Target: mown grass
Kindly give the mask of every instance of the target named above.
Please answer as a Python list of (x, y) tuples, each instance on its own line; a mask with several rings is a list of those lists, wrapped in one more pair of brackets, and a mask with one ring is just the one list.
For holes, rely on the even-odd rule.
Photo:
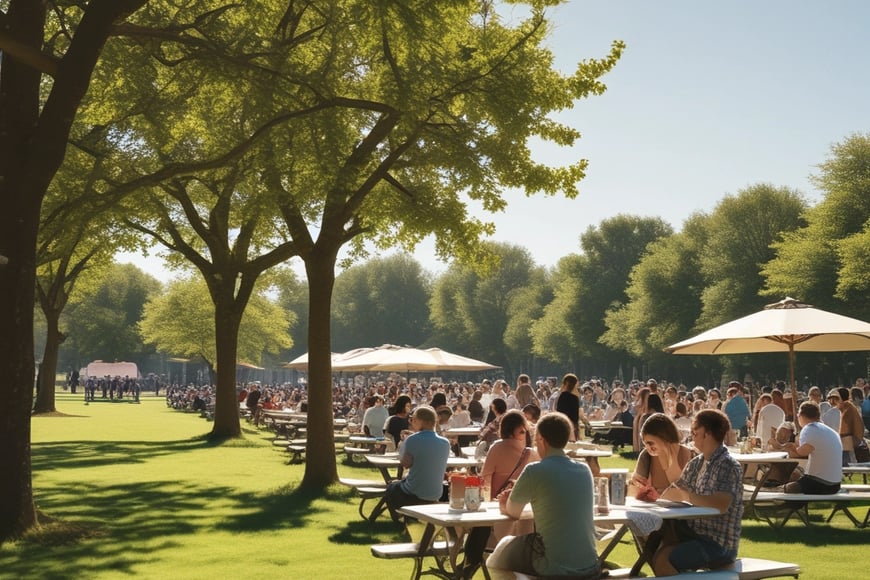
[[(337, 485), (324, 497), (308, 497), (296, 491), (304, 466), (287, 464), (287, 456), (271, 443), (270, 433), (245, 426), (245, 440), (214, 444), (204, 437), (211, 425), (197, 415), (168, 410), (161, 398), (143, 397), (141, 404), (96, 402), (86, 406), (80, 397), (58, 392), (58, 416), (33, 418), (33, 461), (35, 500), (43, 516), (41, 528), (20, 541), (0, 547), (0, 578), (204, 578), (352, 578), (360, 580), (408, 577), (411, 562), (378, 560), (370, 555), (369, 544), (404, 540), (403, 534), (384, 518), (374, 524), (362, 521), (357, 513), (357, 500), (347, 489)], [(816, 523), (810, 529), (793, 522), (781, 531), (746, 519), (740, 555), (800, 562), (806, 579), (861, 577), (863, 573), (859, 549), (870, 540), (869, 530), (857, 530), (841, 515), (828, 525), (821, 521), (827, 511), (812, 512)], [(340, 464), (340, 473), (356, 477), (377, 477), (376, 472), (368, 467)], [(610, 559), (628, 566), (633, 560), (633, 547), (626, 542), (614, 552)], [(617, 456), (601, 462), (604, 467), (632, 467), (632, 461)]]

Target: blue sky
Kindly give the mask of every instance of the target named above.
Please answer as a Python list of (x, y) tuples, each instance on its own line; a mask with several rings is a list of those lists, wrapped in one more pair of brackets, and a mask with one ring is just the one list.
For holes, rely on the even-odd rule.
[[(550, 10), (554, 26), (549, 45), (561, 70), (572, 71), (579, 60), (605, 56), (613, 40), (623, 40), (628, 46), (616, 68), (604, 78), (608, 91), (581, 102), (558, 118), (581, 130), (583, 137), (571, 150), (537, 146), (534, 153), (553, 165), (586, 157), (590, 165), (578, 199), (526, 197), (520, 192), (509, 192), (507, 211), (490, 218), (498, 228), (494, 239), (526, 246), (537, 263), (551, 267), (564, 255), (579, 252), (579, 235), (589, 227), (620, 213), (661, 217), (679, 230), (684, 219), (696, 211), (711, 212), (722, 197), (759, 182), (796, 188), (812, 202), (820, 198), (808, 178), (828, 155), (831, 145), (856, 132), (870, 132), (870, 77), (866, 74), (870, 48), (870, 3), (865, 0), (783, 0), (706, 2), (697, 0), (575, 0)], [(430, 243), (424, 243), (415, 255), (427, 270), (440, 273), (446, 266), (434, 260)], [(137, 257), (134, 263), (157, 275), (160, 260), (143, 261)]]

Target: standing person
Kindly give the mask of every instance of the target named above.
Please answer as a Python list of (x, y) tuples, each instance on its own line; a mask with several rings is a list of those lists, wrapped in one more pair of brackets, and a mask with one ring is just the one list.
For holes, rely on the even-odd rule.
[(401, 433), (409, 429), (409, 416), (411, 409), (411, 398), (406, 395), (398, 396), (389, 416), (384, 426), (385, 434), (391, 437), (396, 447), (398, 447), (401, 441)]
[[(771, 390), (771, 395), (774, 403), (782, 409), (788, 420), (792, 420), (792, 412), (790, 402), (786, 402), (784, 394), (786, 387), (785, 383), (782, 381), (777, 381), (773, 390)], [(773, 392), (778, 390), (778, 393)]]
[[(491, 491), (492, 497), (496, 497), (511, 485), (511, 481), (519, 477), (526, 465), (532, 462), (539, 461), (540, 457), (535, 449), (529, 447), (527, 439), (530, 427), (523, 414), (517, 410), (510, 410), (501, 418), (500, 431), (501, 438), (494, 443), (488, 453), (480, 475)], [(481, 563), (484, 550), (492, 535), (496, 541), (524, 522), (518, 522), (508, 525), (501, 524), (491, 527), (477, 527), (472, 529), (466, 538), (464, 549), (465, 559), (463, 570), (463, 578), (471, 578)], [(528, 522), (532, 526), (527, 532), (533, 531), (534, 523)]]
[(731, 381), (726, 392), (726, 402), (724, 410), (730, 421), (733, 429), (738, 430), (741, 437), (747, 437), (747, 420), (750, 418), (751, 412), (742, 391), (742, 384), (738, 381)]
[(804, 475), (796, 481), (787, 483), (783, 489), (787, 493), (822, 494), (836, 494), (840, 489), (843, 474), (842, 469), (842, 444), (838, 433), (820, 421), (821, 416), (819, 407), (815, 403), (807, 401), (801, 404), (798, 413), (798, 420), (801, 427), (798, 444), (788, 443), (785, 447), (790, 457), (803, 458), (808, 459)]
[(828, 410), (822, 410), (821, 421), (839, 433), (841, 414), (839, 409), (840, 399), (840, 395), (838, 389), (832, 389), (827, 396)]
[(842, 441), (842, 465), (845, 466), (849, 463), (855, 461), (854, 448), (856, 439), (863, 439), (864, 425), (857, 407), (850, 400), (850, 392), (848, 388), (840, 387), (836, 389), (840, 397), (839, 408), (841, 415), (839, 429), (838, 431)]
[(685, 466), (693, 456), (692, 450), (680, 443), (681, 439), (677, 426), (671, 418), (663, 413), (654, 413), (644, 423), (641, 430), (641, 439), (645, 447), (640, 453), (629, 487), (629, 495), (637, 497), (648, 497), (652, 488), (656, 493), (651, 497), (656, 497), (670, 485), (679, 479)]
[(870, 431), (870, 387), (863, 378), (858, 378), (855, 383), (856, 387), (862, 389), (864, 394), (861, 406), (861, 410), (862, 420), (864, 423), (866, 430)]
[(251, 389), (248, 393), (245, 403), (250, 412), (252, 420), (255, 426), (258, 426), (260, 411), (260, 403), (261, 393), (258, 386), (255, 384), (251, 385)]
[(532, 387), (529, 376), (525, 374), (521, 374), (518, 378), (515, 394), (519, 409), (523, 409), (526, 405), (533, 404), (540, 406), (538, 400)]
[(565, 415), (555, 412), (541, 417), (536, 432), (536, 445), (541, 461), (527, 465), (511, 490), (502, 492), (498, 498), (501, 512), (513, 518), (519, 518), (526, 504), (530, 503), (534, 512), (536, 533), (517, 536), (507, 536), (502, 539), (487, 562), (487, 569), (505, 574), (510, 571), (539, 576), (567, 576), (579, 580), (599, 579), (601, 570), (596, 550), (593, 517), (593, 503), (592, 474), (587, 464), (574, 462), (564, 454), (564, 448), (571, 435), (573, 426)]
[(674, 575), (683, 571), (722, 567), (734, 562), (737, 556), (743, 510), (742, 470), (740, 465), (730, 454), (724, 444), (725, 438), (731, 427), (728, 417), (722, 412), (709, 409), (700, 412), (694, 417), (692, 431), (694, 448), (701, 453), (689, 462), (678, 480), (661, 494), (662, 498), (680, 501), (687, 501), (693, 505), (716, 508), (721, 515), (710, 518), (681, 520), (675, 525), (677, 544), (663, 544), (653, 557), (653, 569), (656, 576)]
[(411, 416), (410, 425), (415, 431), (399, 443), (398, 454), (401, 465), (410, 471), (404, 479), (390, 483), (385, 492), (385, 501), (394, 522), (400, 523), (400, 514), (396, 511), (404, 506), (438, 502), (443, 493), (443, 482), (450, 450), (450, 445), (447, 439), (435, 434), (436, 413), (431, 407), (424, 405), (417, 408)]
[(366, 409), (362, 421), (365, 434), (371, 437), (380, 438), (384, 438), (384, 427), (389, 417), (388, 411), (384, 406), (384, 399), (382, 395), (376, 394), (371, 397), (373, 404)]
[(556, 400), (555, 411), (564, 414), (569, 420), (573, 427), (573, 433), (570, 438), (572, 441), (579, 439), (580, 403), (580, 399), (574, 392), (579, 382), (577, 376), (572, 373), (566, 373), (563, 377), (558, 399)]

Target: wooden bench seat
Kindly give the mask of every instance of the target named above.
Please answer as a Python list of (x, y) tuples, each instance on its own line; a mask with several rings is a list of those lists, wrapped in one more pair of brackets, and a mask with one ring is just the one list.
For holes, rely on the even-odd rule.
[[(702, 580), (724, 580), (729, 578), (743, 580), (760, 580), (768, 578), (793, 577), (798, 579), (801, 569), (798, 564), (748, 557), (738, 559), (733, 565), (725, 569), (701, 572), (685, 573), (668, 577), (669, 579), (684, 578), (698, 578)], [(609, 578), (616, 580), (638, 578), (630, 575), (630, 568), (609, 570)]]
[(430, 549), (424, 553), (420, 554), (420, 544), (415, 542), (371, 545), (371, 554), (377, 558), (390, 559), (414, 559), (414, 568), (411, 579), (418, 580), (423, 573), (423, 562), (425, 558), (430, 557), (435, 558), (438, 568), (446, 577), (447, 571), (444, 565), (449, 558), (450, 545), (445, 541), (435, 541)]
[(306, 444), (291, 444), (286, 446), (286, 450), (291, 454), (290, 463), (302, 462), (304, 459), (304, 455), (306, 451)]
[[(340, 478), (339, 480), (342, 484), (353, 488), (360, 498), (360, 502), (358, 506), (358, 512), (363, 519), (369, 521), (375, 521), (380, 515), (386, 511), (386, 505), (384, 494), (387, 485), (382, 481), (362, 479)], [(372, 499), (378, 500), (373, 509), (366, 515), (365, 506), (366, 502)]]
[(740, 580), (759, 580), (767, 578), (788, 577), (798, 578), (800, 573), (800, 566), (794, 563), (788, 563), (756, 558), (739, 558), (734, 565), (734, 570), (738, 573)]
[(366, 461), (364, 456), (372, 452), (370, 449), (362, 447), (356, 447), (347, 445), (343, 448), (346, 455), (347, 455), (349, 460), (355, 463), (362, 463)]
[[(671, 576), (667, 576), (669, 580), (673, 579), (678, 580), (696, 579), (703, 580), (738, 580), (740, 577), (737, 571), (730, 570), (705, 571), (684, 573)], [(555, 580), (563, 578), (568, 580), (571, 576), (549, 576), (545, 577), (533, 576), (517, 572), (513, 572), (515, 580)], [(610, 570), (607, 578), (620, 579), (624, 579), (645, 578), (645, 576), (630, 576), (630, 568), (624, 568), (626, 569)]]
[[(765, 517), (766, 521), (773, 527), (783, 527), (794, 514), (801, 519), (805, 525), (810, 525), (808, 510), (810, 504), (827, 503), (834, 503), (834, 508), (825, 521), (829, 523), (837, 512), (841, 511), (859, 528), (867, 527), (870, 522), (870, 508), (863, 520), (858, 520), (849, 510), (849, 503), (870, 503), (870, 492), (864, 491), (852, 491), (845, 489), (835, 494), (793, 494), (767, 491), (759, 492), (755, 498), (755, 504), (754, 508), (757, 514), (760, 508), (771, 512), (772, 517)], [(781, 515), (782, 519), (778, 523), (775, 518)]]

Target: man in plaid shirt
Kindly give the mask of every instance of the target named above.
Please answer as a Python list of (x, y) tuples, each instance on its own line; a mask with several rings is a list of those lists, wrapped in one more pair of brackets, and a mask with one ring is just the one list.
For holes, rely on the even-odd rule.
[(721, 511), (719, 516), (694, 520), (681, 520), (676, 526), (677, 544), (662, 545), (654, 557), (653, 566), (656, 576), (672, 575), (685, 571), (723, 567), (735, 562), (737, 555), (743, 510), (742, 489), (742, 470), (739, 463), (732, 457), (723, 442), (731, 427), (728, 417), (721, 411), (706, 409), (697, 414), (692, 423), (693, 444), (700, 454), (687, 464), (680, 478), (662, 493), (661, 497), (672, 500), (685, 501), (698, 506), (713, 507)]

